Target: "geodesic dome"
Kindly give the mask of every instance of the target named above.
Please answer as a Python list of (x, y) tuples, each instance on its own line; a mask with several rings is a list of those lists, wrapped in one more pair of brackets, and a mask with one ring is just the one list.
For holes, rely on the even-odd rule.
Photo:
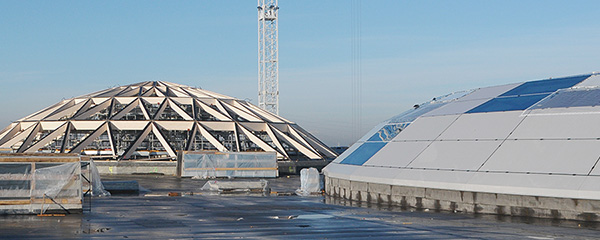
[(323, 171), (327, 177), (351, 181), (414, 187), (464, 191), (569, 198), (600, 199), (600, 170), (597, 166), (600, 159), (600, 73), (581, 75), (524, 82), (475, 89), (447, 94), (418, 105), (376, 126), (331, 163)]
[(49, 152), (80, 153), (86, 155), (110, 157), (120, 159), (159, 157), (175, 157), (178, 150), (191, 151), (208, 151), (237, 152), (270, 151), (277, 153), (278, 159), (289, 160), (318, 160), (335, 158), (336, 154), (324, 144), (296, 124), (281, 117), (267, 112), (248, 102), (202, 89), (161, 81), (149, 81), (129, 85), (115, 87), (63, 101), (14, 122), (0, 132), (0, 149), (6, 152), (31, 153), (36, 152)]

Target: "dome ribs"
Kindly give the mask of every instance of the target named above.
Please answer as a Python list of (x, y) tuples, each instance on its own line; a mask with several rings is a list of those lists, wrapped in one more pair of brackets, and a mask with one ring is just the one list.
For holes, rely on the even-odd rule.
[(257, 151), (276, 152), (279, 160), (298, 160), (321, 159), (325, 156), (330, 156), (326, 146), (321, 146), (310, 134), (298, 131), (290, 126), (293, 122), (267, 112), (246, 101), (198, 88), (162, 81), (147, 81), (128, 85), (113, 87), (78, 97), (63, 100), (15, 122), (0, 132), (0, 148), (15, 152), (46, 152), (79, 153), (98, 157), (124, 160), (142, 157), (153, 157), (160, 156), (175, 158), (177, 150), (234, 152), (245, 151)]

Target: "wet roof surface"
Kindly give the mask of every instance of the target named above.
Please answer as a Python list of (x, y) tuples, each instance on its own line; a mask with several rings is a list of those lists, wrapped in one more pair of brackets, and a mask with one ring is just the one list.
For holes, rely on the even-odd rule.
[[(0, 216), (0, 239), (84, 239), (91, 238), (114, 239), (231, 239), (238, 238), (261, 239), (331, 239), (348, 238), (363, 239), (367, 238), (382, 239), (588, 239), (600, 236), (597, 226), (573, 222), (556, 222), (516, 218), (498, 218), (494, 216), (476, 216), (463, 214), (405, 211), (389, 206), (379, 206), (339, 200), (323, 196), (286, 196), (300, 185), (299, 177), (269, 179), (272, 190), (279, 193), (267, 196), (242, 194), (212, 195), (199, 190), (205, 181), (162, 176), (111, 176), (108, 180), (138, 180), (141, 186), (152, 191), (138, 196), (116, 196), (93, 199), (91, 212), (60, 217), (14, 216)], [(167, 192), (182, 192), (182, 197), (168, 197)]]

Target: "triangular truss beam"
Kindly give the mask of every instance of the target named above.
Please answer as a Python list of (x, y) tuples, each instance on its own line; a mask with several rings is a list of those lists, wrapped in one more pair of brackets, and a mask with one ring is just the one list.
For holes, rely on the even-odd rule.
[[(199, 88), (186, 86), (163, 81), (148, 81), (124, 86), (118, 86), (73, 98), (63, 100), (53, 105), (14, 122), (0, 131), (0, 150), (29, 153), (43, 151), (81, 153), (91, 147), (98, 148), (98, 155), (108, 154), (109, 140), (113, 158), (129, 160), (136, 151), (145, 149), (165, 151), (170, 157), (175, 157), (177, 150), (207, 149), (225, 152), (250, 151), (276, 152), (278, 159), (298, 160), (332, 158), (336, 156), (330, 149), (309, 133), (298, 127), (292, 122), (257, 107), (248, 102)], [(145, 146), (150, 134), (156, 137), (150, 140), (152, 144), (163, 146), (157, 149), (152, 146)]]

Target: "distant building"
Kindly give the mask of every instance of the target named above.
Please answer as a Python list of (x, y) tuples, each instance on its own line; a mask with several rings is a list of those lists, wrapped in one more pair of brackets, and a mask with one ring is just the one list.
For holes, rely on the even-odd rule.
[(335, 147), (331, 147), (332, 151), (333, 150), (339, 155), (341, 154), (349, 148), (346, 146), (337, 146)]
[(121, 160), (145, 158), (175, 158), (177, 150), (192, 151), (250, 152), (257, 151), (276, 152), (280, 161), (326, 161), (335, 158), (337, 154), (312, 135), (293, 122), (263, 110), (248, 102), (202, 89), (161, 81), (149, 81), (104, 90), (63, 101), (14, 122), (0, 132), (0, 149), (5, 152), (32, 153), (78, 153), (95, 157), (112, 158)]
[(421, 104), (380, 124), (353, 145), (324, 169), (328, 194), (361, 201), (387, 202), (408, 207), (455, 211), (598, 221), (600, 210), (600, 169), (598, 165), (600, 157), (600, 74), (590, 74), (488, 87), (452, 93)]

